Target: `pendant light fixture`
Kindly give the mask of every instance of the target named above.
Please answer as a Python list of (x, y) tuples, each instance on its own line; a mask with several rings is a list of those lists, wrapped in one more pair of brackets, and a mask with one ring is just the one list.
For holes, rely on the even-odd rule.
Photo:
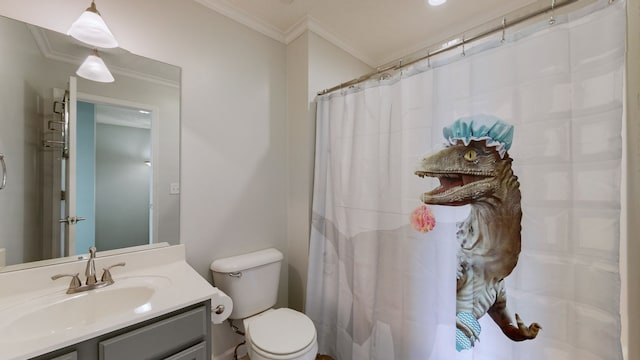
[(71, 26), (67, 33), (67, 34), (80, 41), (94, 47), (105, 48), (114, 48), (118, 46), (118, 43), (102, 18), (95, 5), (95, 2), (92, 0), (91, 4)]
[(109, 70), (106, 66), (104, 62), (99, 55), (97, 50), (95, 48), (92, 54), (87, 57), (77, 70), (76, 74), (81, 77), (93, 81), (107, 83), (114, 82), (114, 78)]
[(439, 6), (445, 3), (446, 3), (447, 0), (428, 0), (428, 4), (432, 6)]

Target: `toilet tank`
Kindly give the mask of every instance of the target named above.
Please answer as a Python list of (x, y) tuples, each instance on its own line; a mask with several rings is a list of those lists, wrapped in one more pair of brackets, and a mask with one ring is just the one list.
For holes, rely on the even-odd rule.
[(251, 316), (273, 307), (276, 303), (280, 276), (280, 271), (283, 254), (275, 248), (268, 249), (231, 257), (218, 259), (211, 263), (214, 285), (228, 295), (233, 300), (233, 310), (230, 316), (231, 319), (243, 319)]

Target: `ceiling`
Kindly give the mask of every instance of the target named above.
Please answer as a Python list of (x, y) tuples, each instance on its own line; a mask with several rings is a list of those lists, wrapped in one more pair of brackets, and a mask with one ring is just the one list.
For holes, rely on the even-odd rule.
[(379, 66), (462, 33), (471, 28), (502, 17), (503, 15), (537, 2), (551, 3), (551, 0), (451, 0), (437, 8), (426, 5), (426, 0), (194, 0), (208, 7), (283, 43), (288, 44), (307, 30), (311, 30), (372, 67)]

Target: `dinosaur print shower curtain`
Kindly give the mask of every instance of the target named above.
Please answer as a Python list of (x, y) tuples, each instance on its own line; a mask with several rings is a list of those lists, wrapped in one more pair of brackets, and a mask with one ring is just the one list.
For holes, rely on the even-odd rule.
[(625, 39), (625, 2), (601, 0), (566, 15), (555, 15), (555, 24), (543, 21), (513, 33), (467, 47), (464, 54), (452, 52), (405, 69), (401, 73), (317, 98), (316, 154), (306, 311), (317, 327), (319, 351), (340, 360), (373, 359), (601, 360), (622, 359), (620, 310), (619, 243)]

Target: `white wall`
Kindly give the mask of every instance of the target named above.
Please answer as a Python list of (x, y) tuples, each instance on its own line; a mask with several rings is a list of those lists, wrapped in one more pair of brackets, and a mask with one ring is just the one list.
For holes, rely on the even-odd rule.
[(363, 63), (330, 42), (315, 33), (310, 33), (309, 38), (309, 101), (312, 101), (320, 91), (359, 77), (374, 70), (374, 69)]
[[(135, 53), (182, 67), (181, 110), (181, 160), (180, 241), (186, 245), (188, 261), (201, 274), (210, 280), (209, 265), (213, 259), (274, 246), (286, 252), (286, 81), (285, 77), (286, 53), (284, 45), (257, 33), (192, 1), (180, 0), (110, 0), (97, 3), (98, 8), (122, 47)], [(66, 33), (67, 28), (90, 3), (84, 0), (48, 1), (28, 0), (0, 0), (0, 14)], [(227, 325), (214, 326), (213, 352), (219, 354), (233, 347), (240, 339), (232, 335)], [(283, 271), (279, 300), (285, 304), (287, 297), (287, 274)]]
[(309, 115), (308, 87), (309, 79), (309, 66), (308, 31), (287, 45), (287, 137), (288, 183), (287, 206), (288, 215), (287, 232), (288, 245), (287, 252), (289, 257), (288, 300), (289, 307), (299, 310), (303, 309), (308, 254), (309, 212), (310, 170), (310, 158), (313, 153), (313, 142), (310, 134), (313, 124)]

